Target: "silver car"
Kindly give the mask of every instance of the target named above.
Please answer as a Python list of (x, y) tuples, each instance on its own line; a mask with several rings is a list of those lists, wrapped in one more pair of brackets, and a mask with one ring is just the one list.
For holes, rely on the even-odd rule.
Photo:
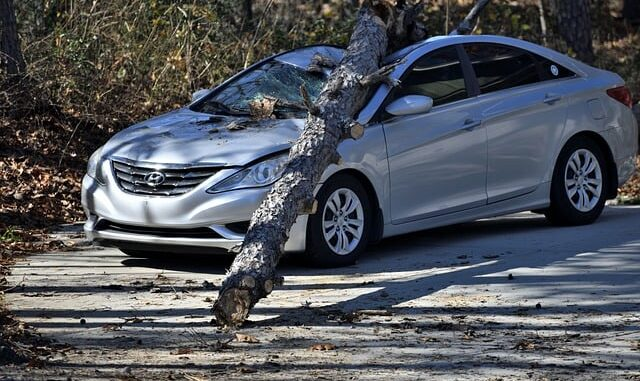
[[(343, 141), (338, 148), (345, 161), (328, 167), (316, 189), (317, 213), (298, 217), (285, 248), (289, 252), (306, 252), (305, 257), (317, 265), (332, 266), (351, 264), (372, 241), (404, 233), (525, 210), (541, 211), (553, 224), (591, 224), (602, 212), (605, 200), (616, 197), (617, 189), (633, 174), (638, 142), (638, 125), (631, 111), (631, 96), (619, 75), (594, 68), (539, 45), (511, 38), (475, 35), (434, 37), (387, 56), (385, 63), (400, 62), (391, 76), (402, 83), (394, 89), (382, 84), (356, 118), (366, 127), (363, 139)], [(191, 105), (137, 124), (117, 134), (91, 156), (82, 186), (82, 202), (88, 218), (84, 228), (89, 239), (115, 246), (131, 256), (199, 251), (209, 253), (224, 252), (241, 243), (252, 213), (282, 172), (290, 146), (303, 130), (305, 114), (298, 89), (304, 83), (312, 98), (319, 94), (329, 74), (305, 70), (316, 52), (339, 61), (343, 53), (340, 48), (323, 45), (302, 48), (270, 57), (241, 72), (214, 89), (196, 93)], [(277, 99), (272, 119), (253, 120), (248, 116), (252, 102), (266, 99)]]

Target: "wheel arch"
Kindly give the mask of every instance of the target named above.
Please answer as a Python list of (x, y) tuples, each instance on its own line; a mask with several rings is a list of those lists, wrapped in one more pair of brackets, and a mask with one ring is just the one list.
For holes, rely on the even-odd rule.
[(612, 199), (617, 197), (618, 183), (618, 178), (617, 167), (611, 149), (605, 139), (599, 134), (593, 131), (582, 131), (577, 133), (565, 142), (560, 152), (569, 144), (573, 141), (582, 138), (588, 139), (598, 145), (605, 157), (607, 174), (606, 195), (606, 199)]

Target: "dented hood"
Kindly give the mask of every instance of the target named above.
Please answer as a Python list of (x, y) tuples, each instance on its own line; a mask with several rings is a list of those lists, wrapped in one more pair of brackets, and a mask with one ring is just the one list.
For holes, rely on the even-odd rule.
[(220, 116), (194, 112), (187, 108), (182, 108), (134, 125), (120, 132), (107, 142), (102, 151), (103, 157), (108, 158), (118, 157), (135, 161), (162, 164), (193, 164), (206, 163), (218, 166), (241, 166), (268, 154), (288, 149), (301, 134), (304, 124), (304, 119), (272, 119), (253, 121), (246, 117)]

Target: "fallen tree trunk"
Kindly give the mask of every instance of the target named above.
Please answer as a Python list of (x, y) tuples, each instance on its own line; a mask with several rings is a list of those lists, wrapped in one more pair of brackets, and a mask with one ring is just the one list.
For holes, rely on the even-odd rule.
[(278, 280), (275, 271), (290, 230), (299, 214), (312, 214), (314, 207), (313, 192), (323, 172), (330, 164), (339, 162), (338, 143), (345, 138), (359, 138), (364, 130), (353, 118), (369, 98), (373, 85), (385, 80), (388, 68), (380, 68), (380, 62), (387, 52), (391, 35), (394, 49), (424, 37), (421, 26), (413, 20), (416, 8), (405, 6), (403, 1), (393, 5), (384, 1), (369, 1), (360, 9), (356, 26), (343, 58), (330, 76), (324, 88), (315, 103), (309, 102), (305, 89), (300, 89), (309, 112), (303, 133), (290, 150), (289, 161), (282, 177), (274, 185), (260, 206), (253, 215), (240, 252), (236, 257), (222, 285), (218, 298), (214, 304), (213, 311), (219, 324), (234, 327), (242, 324), (257, 301), (271, 293)]

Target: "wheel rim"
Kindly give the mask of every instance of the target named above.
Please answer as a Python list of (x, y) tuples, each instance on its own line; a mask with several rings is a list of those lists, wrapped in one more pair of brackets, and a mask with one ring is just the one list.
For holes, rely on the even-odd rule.
[(361, 201), (355, 192), (347, 188), (340, 188), (332, 193), (327, 200), (324, 207), (322, 222), (323, 233), (325, 241), (331, 250), (339, 255), (348, 255), (356, 248), (361, 240), (364, 229), (364, 213)]
[(588, 212), (594, 209), (601, 197), (603, 184), (602, 177), (602, 171), (598, 160), (594, 154), (588, 150), (584, 149), (579, 149), (572, 154), (565, 169), (565, 190), (568, 198), (573, 206), (578, 210), (582, 212)]

